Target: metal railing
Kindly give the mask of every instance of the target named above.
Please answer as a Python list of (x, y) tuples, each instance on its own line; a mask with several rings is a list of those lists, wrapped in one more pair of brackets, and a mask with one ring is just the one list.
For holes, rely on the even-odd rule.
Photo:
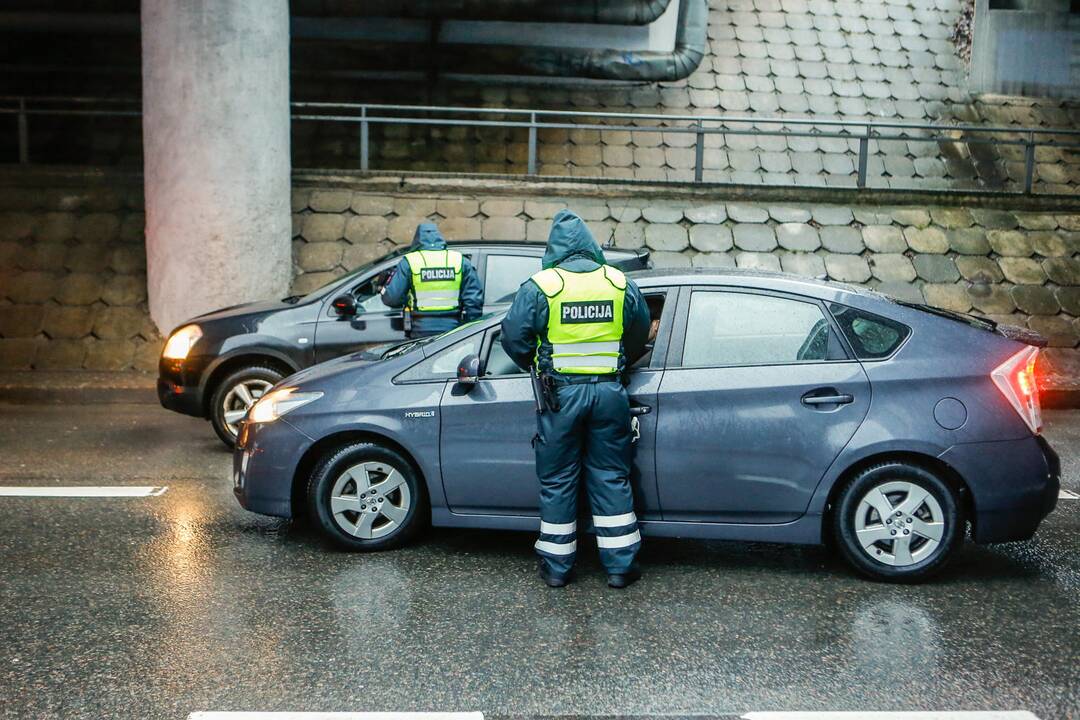
[[(857, 188), (867, 188), (871, 143), (891, 142), (958, 143), (999, 147), (1018, 146), (1024, 149), (1024, 177), (1021, 194), (1033, 194), (1037, 149), (1044, 148), (1080, 150), (1080, 130), (1059, 128), (915, 123), (869, 120), (836, 120), (824, 118), (760, 117), (711, 115), (689, 115), (438, 106), (312, 102), (292, 102), (292, 121), (356, 124), (359, 130), (359, 170), (371, 170), (371, 126), (376, 125), (408, 125), (481, 128), (488, 127), (528, 130), (526, 176), (538, 176), (538, 133), (542, 130), (624, 131), (638, 133), (671, 133), (694, 134), (694, 183), (704, 183), (706, 139), (709, 135), (833, 139), (857, 143), (855, 170)], [(19, 163), (30, 163), (29, 121), (32, 116), (141, 117), (139, 100), (65, 97), (0, 97), (0, 115), (15, 115)]]

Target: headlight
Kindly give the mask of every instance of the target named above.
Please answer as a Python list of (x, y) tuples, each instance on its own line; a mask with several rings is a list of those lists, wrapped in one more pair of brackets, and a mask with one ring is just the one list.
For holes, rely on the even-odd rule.
[(175, 360), (184, 360), (197, 340), (202, 337), (202, 330), (196, 325), (188, 325), (181, 328), (172, 334), (165, 345), (162, 354), (163, 358)]
[(249, 411), (248, 420), (254, 423), (263, 423), (272, 422), (291, 411), (316, 400), (323, 396), (323, 392), (314, 392), (298, 393), (295, 388), (286, 387), (276, 390), (261, 397)]

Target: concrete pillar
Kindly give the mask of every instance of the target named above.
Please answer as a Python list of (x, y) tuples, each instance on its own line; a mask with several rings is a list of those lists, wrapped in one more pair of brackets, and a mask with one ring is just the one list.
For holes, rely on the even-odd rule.
[(164, 334), (195, 315), (225, 306), (287, 294), (291, 271), (289, 68), (289, 21), (287, 0), (141, 0), (144, 161), (148, 295), (151, 316)]

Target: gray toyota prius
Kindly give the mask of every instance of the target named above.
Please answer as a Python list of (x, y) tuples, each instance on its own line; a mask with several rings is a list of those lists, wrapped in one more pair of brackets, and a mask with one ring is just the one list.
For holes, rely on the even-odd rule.
[[(939, 570), (962, 543), (969, 522), (976, 543), (1028, 540), (1057, 502), (1060, 460), (1042, 436), (1035, 366), (1043, 338), (1029, 331), (970, 316), (894, 301), (871, 291), (775, 273), (671, 270), (634, 273), (658, 326), (654, 344), (628, 375), (636, 453), (632, 478), (637, 514), (646, 535), (810, 544), (833, 540), (848, 562), (868, 577), (911, 582)], [(250, 409), (234, 453), (234, 491), (243, 508), (286, 518), (310, 513), (328, 536), (352, 550), (378, 550), (402, 545), (426, 525), (536, 531), (540, 522), (532, 447), (536, 408), (529, 380), (500, 349), (500, 315), (493, 314), (443, 335), (331, 360), (284, 379)]]

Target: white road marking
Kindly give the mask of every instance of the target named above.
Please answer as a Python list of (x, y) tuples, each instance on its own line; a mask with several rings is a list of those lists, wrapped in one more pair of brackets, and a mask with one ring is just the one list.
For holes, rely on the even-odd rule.
[(1066, 499), (1071, 500), (1080, 499), (1080, 495), (1070, 490), (1060, 489), (1058, 499)]
[(200, 711), (189, 714), (188, 720), (483, 720), (483, 713), (479, 712), (305, 712), (250, 712), (246, 711), (234, 712)]
[(742, 715), (743, 720), (1040, 720), (1037, 716), (1027, 711), (913, 711), (909, 712), (839, 711), (825, 711), (821, 712), (753, 712)]
[(160, 496), (169, 489), (165, 486), (0, 486), (0, 496), (15, 497), (139, 497)]

